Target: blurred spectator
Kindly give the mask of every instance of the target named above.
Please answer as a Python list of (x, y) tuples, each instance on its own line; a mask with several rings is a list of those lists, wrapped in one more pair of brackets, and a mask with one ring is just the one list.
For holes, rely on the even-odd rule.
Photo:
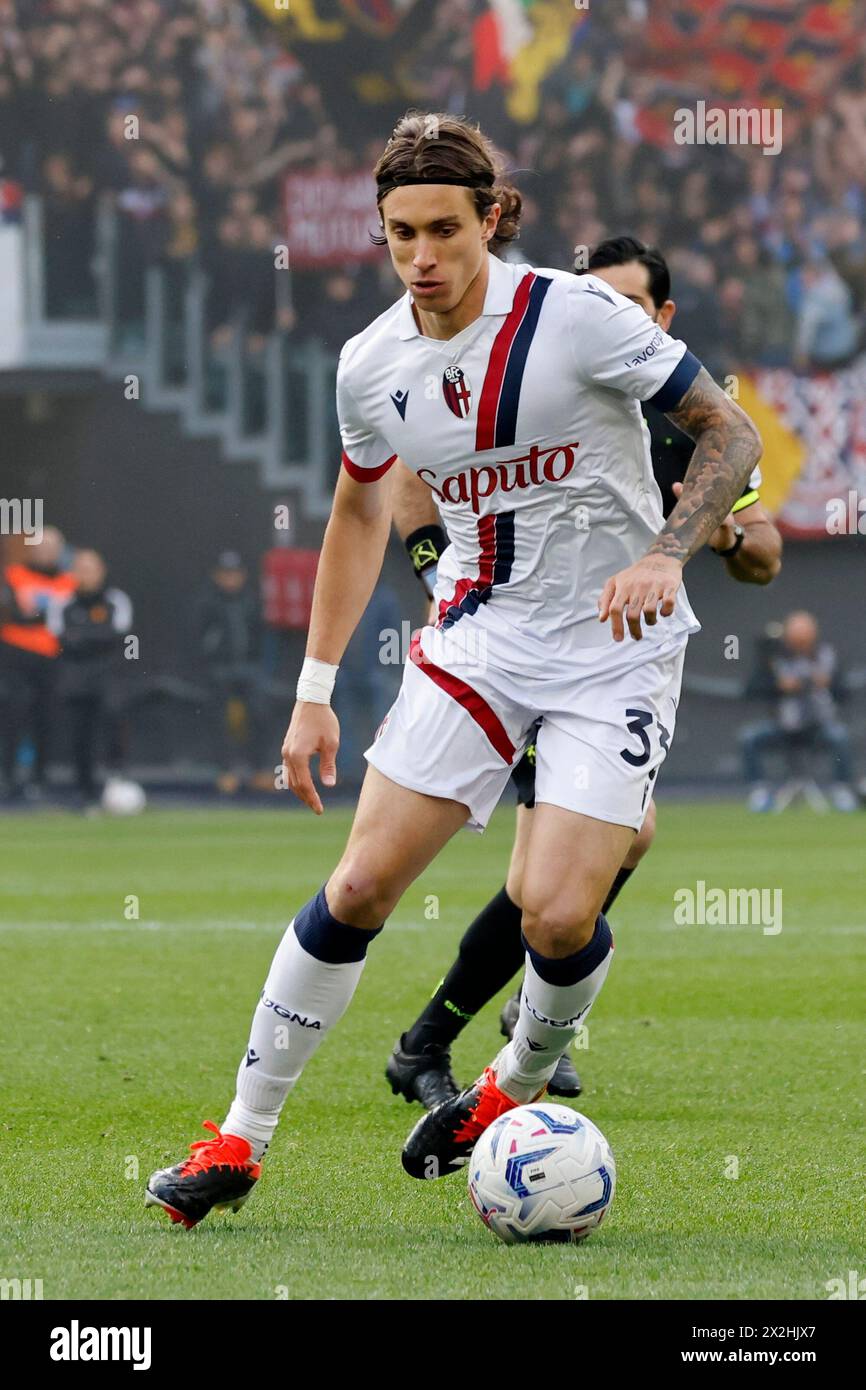
[(118, 732), (118, 685), (116, 677), (121, 659), (122, 640), (132, 627), (132, 607), (127, 594), (106, 584), (106, 563), (95, 550), (78, 550), (72, 568), (75, 590), (65, 603), (53, 612), (49, 621), (62, 646), (58, 692), (66, 708), (71, 739), (76, 791), (85, 809), (97, 802), (96, 763), (100, 740), (106, 739), (106, 767), (117, 771), (121, 760)]
[[(5, 566), (0, 577), (0, 734), (2, 738), (2, 773), (5, 795), (12, 797), (22, 793), (32, 800), (44, 795), (60, 643), (48, 622), (53, 607), (67, 598), (74, 590), (75, 580), (66, 563), (64, 538), (56, 527), (45, 527), (39, 544), (22, 546), (21, 559)], [(30, 777), (23, 787), (17, 784), (17, 765), (22, 743), (28, 735), (32, 740), (34, 756)]]
[(721, 375), (729, 363), (722, 345), (721, 311), (715, 285), (715, 272), (711, 261), (703, 254), (674, 248), (667, 258), (673, 280), (677, 287), (677, 336), (681, 337), (712, 374)]
[(162, 251), (162, 265), (168, 276), (169, 295), (181, 293), (186, 281), (187, 270), (199, 247), (199, 230), (195, 203), (190, 193), (185, 187), (173, 194), (168, 204), (166, 233)]
[(363, 322), (363, 310), (359, 310), (359, 289), (357, 276), (344, 269), (340, 268), (323, 275), (318, 306), (315, 318), (315, 331), (329, 349), (338, 353), (346, 339), (346, 323)]
[(144, 270), (159, 260), (166, 238), (168, 226), (167, 210), (170, 194), (169, 188), (161, 176), (162, 170), (157, 156), (150, 149), (136, 148), (129, 158), (129, 179), (117, 195), (117, 207), (120, 215), (118, 230), (118, 259), (116, 279), (118, 317), (128, 336), (134, 340), (142, 336), (144, 315)]
[(62, 152), (47, 156), (42, 169), (43, 229), (47, 251), (45, 266), (45, 306), (48, 317), (87, 317), (96, 314), (97, 296), (93, 268), (95, 253), (95, 202), (92, 178), (74, 173), (70, 157)]
[(840, 277), (851, 291), (853, 308), (857, 314), (862, 315), (866, 304), (866, 233), (856, 217), (849, 214), (830, 219), (827, 229), (826, 240), (828, 257)]
[(795, 365), (802, 369), (830, 369), (843, 366), (853, 358), (860, 344), (861, 329), (853, 310), (853, 293), (828, 261), (818, 261), (805, 267), (802, 273), (802, 294), (797, 321), (795, 343)]
[(777, 651), (769, 658), (776, 708), (773, 720), (745, 728), (741, 738), (744, 762), (744, 775), (751, 787), (750, 805), (753, 810), (770, 810), (773, 804), (773, 797), (767, 786), (766, 756), (770, 751), (787, 752), (795, 748), (828, 752), (832, 758), (834, 803), (839, 810), (852, 811), (858, 803), (851, 787), (853, 772), (850, 741), (847, 729), (839, 720), (832, 689), (836, 675), (836, 655), (831, 645), (819, 641), (818, 624), (813, 615), (802, 610), (788, 615), (784, 622)]
[(260, 347), (265, 336), (274, 330), (276, 310), (276, 274), (274, 256), (275, 237), (268, 219), (257, 210), (255, 194), (248, 191), (236, 191), (230, 195), (226, 212), (219, 222), (216, 244), (206, 254), (205, 263), (211, 276), (208, 309), (213, 346), (218, 348), (226, 346), (236, 329), (253, 336), (255, 346)]
[(262, 630), (260, 601), (238, 552), (226, 551), (221, 554), (197, 602), (195, 612), (196, 639), (211, 693), (213, 756), (220, 769), (217, 784), (221, 791), (234, 793), (251, 771), (261, 765), (263, 739), (267, 734), (267, 699), (261, 660)]
[(722, 288), (723, 310), (727, 316), (728, 335), (731, 347), (740, 361), (765, 366), (782, 366), (788, 361), (793, 331), (793, 316), (787, 299), (784, 273), (780, 267), (773, 265), (755, 237), (740, 234), (735, 241), (729, 275)]

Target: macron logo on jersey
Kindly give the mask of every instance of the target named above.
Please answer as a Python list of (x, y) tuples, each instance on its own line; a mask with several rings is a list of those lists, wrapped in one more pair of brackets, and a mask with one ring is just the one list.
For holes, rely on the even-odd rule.
[(610, 304), (614, 306), (614, 301), (603, 291), (593, 285), (587, 284), (585, 287), (585, 293), (592, 294), (603, 299)]
[(405, 417), (409, 391), (400, 389), (394, 393), (392, 393), (390, 397), (401, 418), (405, 421)]

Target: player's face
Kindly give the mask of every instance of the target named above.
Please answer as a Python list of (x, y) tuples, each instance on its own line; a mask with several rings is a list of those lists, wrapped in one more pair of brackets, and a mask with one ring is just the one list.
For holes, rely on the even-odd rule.
[(657, 307), (651, 295), (649, 272), (646, 266), (635, 260), (624, 264), (605, 267), (591, 273), (607, 282), (620, 293), (629, 298), (642, 307), (651, 319), (667, 331), (673, 316), (675, 305), (669, 300)]
[(410, 291), (418, 306), (432, 313), (447, 313), (456, 307), (481, 270), (487, 244), (494, 232), (499, 218), (499, 205), (495, 204), (483, 220), (479, 219), (471, 191), (463, 186), (439, 185), (411, 185), (392, 190), (382, 201), (381, 214), (393, 265), (404, 286)]

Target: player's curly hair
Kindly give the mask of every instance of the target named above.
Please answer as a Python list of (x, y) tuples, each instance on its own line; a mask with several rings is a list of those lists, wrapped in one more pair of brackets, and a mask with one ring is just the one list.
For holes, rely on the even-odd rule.
[[(379, 191), (377, 200), (380, 204), (387, 191), (391, 180), (399, 180), (408, 175), (434, 180), (437, 174), (446, 180), (466, 179), (473, 181), (469, 189), (473, 195), (478, 216), (482, 219), (494, 203), (500, 203), (501, 213), (496, 232), (488, 244), (494, 253), (519, 236), (522, 201), (520, 192), (506, 180), (504, 156), (482, 132), (476, 123), (445, 113), (410, 110), (399, 121), (373, 171)], [(375, 245), (386, 245), (386, 236), (370, 234)]]

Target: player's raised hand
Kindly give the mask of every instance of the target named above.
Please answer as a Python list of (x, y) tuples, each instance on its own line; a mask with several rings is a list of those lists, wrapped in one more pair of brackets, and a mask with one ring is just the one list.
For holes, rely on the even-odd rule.
[(318, 754), (320, 780), (326, 788), (336, 784), (336, 756), (339, 745), (339, 724), (336, 716), (330, 705), (299, 701), (295, 705), (282, 748), (282, 760), (286, 770), (289, 789), (318, 815), (323, 814), (323, 806), (314, 784), (310, 767), (311, 759)]
[[(736, 524), (734, 514), (730, 511), (718, 528), (710, 537), (706, 544), (712, 549), (720, 551), (730, 548), (734, 544), (736, 537), (734, 528)], [(679, 499), (683, 490), (683, 483), (674, 481), (672, 488), (675, 497)]]
[(599, 598), (599, 619), (603, 622), (610, 618), (612, 635), (615, 641), (623, 641), (625, 634), (625, 623), (634, 640), (642, 639), (642, 620), (649, 626), (654, 626), (659, 615), (669, 617), (674, 611), (676, 594), (682, 583), (682, 562), (672, 557), (652, 553), (608, 579)]

